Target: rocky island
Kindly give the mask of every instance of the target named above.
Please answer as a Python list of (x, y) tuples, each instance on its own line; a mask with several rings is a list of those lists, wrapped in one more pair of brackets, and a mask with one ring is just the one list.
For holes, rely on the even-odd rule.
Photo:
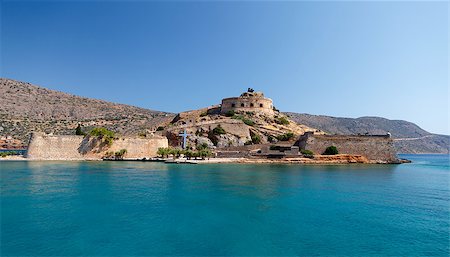
[[(389, 133), (377, 135), (344, 135), (330, 134), (318, 129), (297, 123), (274, 106), (273, 100), (261, 93), (249, 88), (239, 96), (224, 98), (219, 104), (200, 109), (179, 113), (173, 116), (162, 113), (145, 113), (137, 108), (143, 122), (138, 125), (127, 124), (126, 131), (139, 131), (134, 133), (121, 133), (122, 130), (107, 128), (108, 121), (88, 120), (80, 118), (66, 121), (73, 128), (57, 133), (45, 133), (45, 130), (35, 129), (30, 131), (25, 158), (32, 160), (146, 160), (159, 157), (168, 158), (193, 163), (229, 162), (252, 163), (386, 163), (399, 163), (394, 147), (393, 140)], [(145, 125), (146, 114), (153, 120), (158, 116), (157, 123)], [(137, 124), (136, 119), (129, 115), (125, 119)], [(108, 109), (106, 102), (95, 100)], [(92, 116), (92, 113), (86, 113), (85, 117)], [(51, 115), (59, 115), (54, 110)], [(45, 112), (41, 112), (40, 116), (46, 116)], [(79, 113), (66, 116), (79, 116)], [(123, 113), (125, 108), (120, 109)]]

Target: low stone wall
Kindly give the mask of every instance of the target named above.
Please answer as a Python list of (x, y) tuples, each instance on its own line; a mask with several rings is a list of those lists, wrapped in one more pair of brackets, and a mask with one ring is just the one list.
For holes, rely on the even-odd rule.
[(315, 135), (311, 133), (305, 133), (305, 135), (301, 136), (297, 144), (302, 150), (309, 150), (317, 154), (322, 154), (328, 146), (336, 146), (340, 154), (361, 155), (372, 161), (392, 163), (398, 161), (392, 139), (388, 136), (374, 136), (330, 135)]
[(48, 135), (41, 133), (32, 133), (26, 157), (29, 159), (38, 160), (81, 160), (100, 159), (109, 151), (115, 152), (123, 149), (127, 150), (126, 158), (147, 158), (157, 156), (157, 149), (160, 147), (168, 147), (168, 141), (166, 137), (154, 136), (150, 138), (137, 138), (127, 137), (116, 139), (110, 147), (103, 146), (98, 142), (96, 138), (91, 138), (82, 136), (70, 135)]

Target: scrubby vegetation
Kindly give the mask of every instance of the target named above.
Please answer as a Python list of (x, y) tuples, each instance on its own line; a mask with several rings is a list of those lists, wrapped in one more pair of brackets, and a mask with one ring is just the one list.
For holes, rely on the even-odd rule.
[(255, 124), (255, 122), (254, 121), (244, 117), (242, 120), (246, 125), (250, 126), (254, 126)]
[(89, 134), (91, 136), (96, 137), (101, 140), (101, 141), (109, 146), (111, 146), (115, 137), (115, 133), (105, 128), (99, 127), (92, 129)]
[(163, 131), (164, 129), (164, 127), (162, 126), (158, 126), (156, 130), (157, 131)]
[(278, 124), (287, 125), (290, 123), (288, 119), (285, 117), (280, 117), (276, 118), (275, 122)]
[(227, 112), (226, 111), (225, 116), (229, 117), (233, 117), (235, 115), (235, 111), (231, 110)]
[(126, 149), (122, 149), (120, 150), (115, 152), (114, 155), (116, 158), (117, 159), (123, 159), (124, 155), (128, 152), (127, 151)]
[(234, 119), (238, 119), (243, 121), (246, 125), (250, 126), (254, 126), (255, 124), (256, 123), (252, 120), (242, 115), (238, 114), (235, 114), (230, 118)]
[(251, 131), (250, 132), (251, 137), (251, 141), (253, 144), (257, 144), (261, 143), (261, 139), (260, 135), (256, 134)]
[(5, 157), (13, 155), (21, 155), (16, 151), (4, 151), (0, 152), (0, 157), (4, 158)]
[(249, 140), (245, 142), (244, 145), (251, 145), (254, 143), (250, 140)]
[(85, 136), (87, 134), (84, 132), (83, 131), (80, 124), (79, 123), (75, 131), (75, 135), (81, 135)]
[(279, 146), (273, 145), (272, 144), (269, 148), (269, 150), (279, 150)]
[(338, 150), (336, 146), (331, 146), (327, 147), (323, 154), (326, 155), (334, 155), (339, 154)]
[(305, 155), (314, 155), (314, 153), (312, 151), (308, 150), (301, 150), (301, 153)]
[(196, 150), (198, 151), (188, 150), (184, 150), (177, 148), (167, 147), (169, 148), (158, 148), (157, 154), (163, 158), (171, 156), (175, 158), (179, 158), (182, 154), (183, 155), (188, 159), (195, 158), (199, 158), (204, 159), (213, 156), (213, 154), (210, 149), (207, 148), (207, 147)]
[(220, 124), (218, 125), (213, 130), (213, 134), (216, 135), (226, 134), (226, 131), (222, 128)]
[(302, 155), (307, 158), (312, 158), (314, 157), (314, 153), (312, 151), (308, 150), (301, 150)]
[(292, 132), (288, 132), (288, 133), (283, 134), (276, 137), (279, 141), (288, 141), (295, 136), (294, 135)]

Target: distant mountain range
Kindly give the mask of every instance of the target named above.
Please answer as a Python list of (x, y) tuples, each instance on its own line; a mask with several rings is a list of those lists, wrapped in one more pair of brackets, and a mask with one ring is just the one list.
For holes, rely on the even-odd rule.
[[(41, 131), (57, 134), (73, 134), (77, 125), (80, 124), (87, 129), (92, 127), (101, 126), (108, 128), (125, 135), (133, 135), (154, 129), (162, 124), (166, 124), (175, 117), (175, 114), (147, 109), (77, 96), (40, 87), (27, 83), (9, 79), (0, 78), (0, 136), (10, 136), (23, 141), (25, 145), (31, 131)], [(385, 134), (390, 131), (394, 139), (397, 150), (402, 153), (449, 153), (450, 136), (433, 134), (426, 131), (411, 122), (396, 120), (390, 120), (378, 117), (344, 118), (294, 113), (285, 113), (293, 120), (300, 124), (319, 129), (332, 134)]]
[(391, 120), (379, 117), (342, 118), (319, 115), (302, 114), (287, 112), (285, 114), (298, 123), (311, 127), (316, 128), (331, 134), (385, 134), (389, 132), (394, 139), (395, 146), (398, 153), (449, 153), (450, 136), (434, 134), (427, 132), (415, 124), (407, 121), (399, 120)]

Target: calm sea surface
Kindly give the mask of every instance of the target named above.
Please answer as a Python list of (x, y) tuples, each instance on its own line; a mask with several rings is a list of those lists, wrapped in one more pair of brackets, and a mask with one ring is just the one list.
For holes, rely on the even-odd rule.
[(403, 155), (415, 163), (399, 165), (352, 165), (330, 166), (268, 165), (169, 165), (158, 163), (120, 162), (0, 162), (1, 208), (0, 255), (56, 255), (60, 256), (93, 255), (113, 256), (122, 255), (212, 255), (229, 256), (244, 255), (371, 256), (387, 255), (396, 256), (449, 256), (450, 202), (450, 187), (449, 157), (444, 155)]

